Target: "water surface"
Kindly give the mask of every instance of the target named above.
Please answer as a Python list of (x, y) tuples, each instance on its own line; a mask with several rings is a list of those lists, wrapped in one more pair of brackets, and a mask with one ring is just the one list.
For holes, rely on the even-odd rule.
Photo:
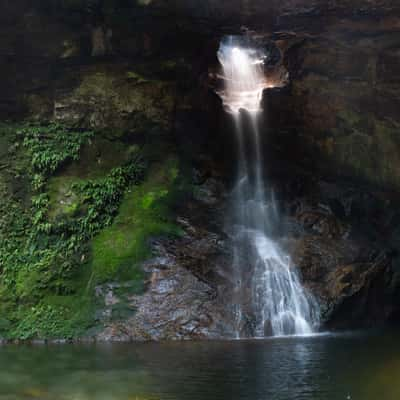
[(400, 400), (400, 333), (392, 332), (371, 335), (361, 334), (245, 341), (221, 342), (204, 342), (90, 345), (12, 346), (0, 347), (0, 399), (59, 399), (140, 400), (144, 399), (189, 400), (345, 400)]

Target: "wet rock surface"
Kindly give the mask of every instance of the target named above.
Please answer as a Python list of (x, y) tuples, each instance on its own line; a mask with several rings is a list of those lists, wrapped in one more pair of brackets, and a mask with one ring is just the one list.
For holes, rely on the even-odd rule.
[[(183, 237), (176, 239), (155, 239), (152, 243), (154, 258), (142, 264), (147, 275), (146, 292), (139, 295), (131, 294), (128, 283), (122, 297), (118, 293), (123, 287), (111, 284), (97, 288), (98, 299), (104, 306), (101, 312), (106, 329), (96, 336), (98, 340), (168, 340), (219, 338), (233, 338), (238, 330), (245, 336), (251, 336), (252, 316), (246, 309), (246, 296), (252, 297), (250, 292), (243, 291), (244, 305), (242, 318), (239, 322), (235, 316), (233, 300), (235, 284), (232, 280), (232, 242), (221, 229), (226, 213), (226, 185), (214, 178), (205, 184), (208, 195), (200, 200), (194, 198), (181, 209), (177, 220), (184, 232)], [(311, 192), (302, 188), (295, 201), (284, 201), (287, 194), (297, 190), (295, 179), (276, 189), (282, 200), (283, 215), (282, 228), (275, 239), (288, 250), (306, 288), (313, 293), (321, 307), (321, 329), (343, 329), (378, 326), (382, 324), (395, 321), (400, 309), (400, 288), (398, 276), (396, 242), (380, 236), (383, 232), (382, 219), (372, 220), (371, 209), (365, 214), (357, 210), (358, 198), (366, 196), (371, 207), (378, 194), (368, 194), (354, 187), (340, 187), (323, 182), (316, 185)], [(130, 310), (128, 316), (113, 320), (112, 314), (117, 305), (123, 303)], [(366, 234), (356, 218), (364, 219), (371, 229)], [(317, 190), (320, 199), (315, 202)]]
[[(216, 185), (215, 179), (201, 186), (208, 195), (201, 194), (201, 201), (194, 199), (188, 203), (177, 220), (183, 232), (182, 238), (174, 239), (153, 239), (152, 244), (153, 257), (142, 265), (147, 277), (145, 293), (140, 295), (131, 294), (129, 284), (108, 284), (97, 288), (97, 295), (104, 308), (100, 311), (102, 320), (107, 328), (97, 336), (97, 340), (172, 340), (234, 337), (235, 331), (229, 303), (232, 286), (229, 273), (231, 256), (224, 233), (218, 227), (219, 223), (212, 224), (213, 218), (219, 218), (216, 208), (217, 192), (212, 190)], [(113, 310), (123, 303), (131, 315), (113, 321)], [(120, 296), (121, 288), (124, 295)], [(214, 208), (209, 208), (212, 203)]]
[(313, 176), (309, 187), (306, 183), (301, 189), (302, 194), (298, 193), (296, 201), (288, 205), (288, 237), (285, 244), (293, 258), (294, 263), (299, 269), (304, 283), (315, 295), (319, 301), (324, 325), (329, 328), (343, 328), (373, 326), (395, 321), (399, 308), (400, 287), (398, 283), (397, 252), (397, 239), (393, 236), (391, 224), (396, 213), (397, 198), (382, 203), (382, 198), (390, 198), (389, 193), (371, 192), (362, 187), (349, 184), (341, 186), (323, 181), (317, 181)]

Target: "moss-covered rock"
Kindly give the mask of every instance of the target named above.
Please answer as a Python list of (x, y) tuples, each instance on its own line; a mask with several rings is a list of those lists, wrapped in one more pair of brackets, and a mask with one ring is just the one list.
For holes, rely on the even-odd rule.
[(119, 276), (128, 280), (144, 278), (138, 264), (151, 254), (148, 240), (152, 237), (162, 235), (174, 235), (179, 234), (179, 230), (171, 218), (169, 205), (174, 198), (178, 189), (179, 166), (177, 158), (170, 158), (165, 161), (152, 166), (144, 182), (140, 185), (128, 191), (122, 202), (116, 218), (111, 226), (104, 229), (93, 241), (91, 255), (92, 259), (91, 263), (95, 281), (101, 283)]
[[(149, 253), (147, 241), (152, 235), (177, 234), (178, 230), (172, 222), (170, 209), (179, 183), (179, 161), (173, 153), (159, 152), (156, 147), (150, 157), (135, 142), (128, 145), (122, 139), (110, 138), (110, 132), (90, 133), (70, 130), (60, 125), (27, 125), (20, 127), (10, 124), (3, 127), (2, 151), (8, 168), (6, 173), (0, 170), (1, 209), (0, 226), (0, 322), (0, 335), (11, 338), (67, 338), (85, 335), (89, 329), (95, 329), (101, 322), (96, 319), (95, 284), (107, 281), (133, 281), (135, 290), (144, 290), (144, 276), (139, 264)], [(28, 187), (26, 204), (12, 191), (8, 182), (17, 179), (9, 173), (22, 173)], [(151, 166), (144, 182), (137, 186), (142, 180), (147, 157)], [(123, 312), (115, 310), (115, 318)]]
[(156, 80), (144, 77), (128, 66), (124, 67), (103, 66), (99, 65), (78, 71), (79, 79), (76, 86), (57, 96), (55, 101), (54, 116), (56, 120), (71, 126), (76, 126), (100, 129), (109, 129), (130, 130), (141, 133), (147, 133), (152, 131), (169, 132), (172, 125), (176, 94), (174, 82)]

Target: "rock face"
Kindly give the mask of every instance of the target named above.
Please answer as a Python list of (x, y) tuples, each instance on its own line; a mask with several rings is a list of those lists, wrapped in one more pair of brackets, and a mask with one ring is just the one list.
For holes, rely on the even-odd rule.
[[(95, 287), (99, 306), (97, 318), (104, 328), (95, 336), (102, 340), (148, 340), (232, 337), (235, 330), (229, 298), (231, 289), (229, 240), (223, 232), (224, 197), (234, 170), (234, 145), (229, 122), (218, 100), (208, 87), (208, 72), (218, 67), (215, 55), (221, 35), (255, 31), (277, 50), (280, 71), (288, 72), (288, 85), (265, 92), (263, 139), (270, 182), (276, 187), (286, 217), (281, 242), (290, 251), (306, 286), (319, 298), (326, 326), (334, 328), (371, 325), (399, 320), (400, 296), (398, 211), (400, 183), (399, 97), (400, 89), (400, 6), (396, 0), (286, 0), (265, 2), (261, 0), (146, 1), (124, 7), (116, 1), (106, 10), (93, 1), (90, 7), (44, 1), (38, 6), (27, 0), (6, 1), (0, 19), (2, 30), (0, 41), (0, 116), (6, 120), (55, 121), (69, 127), (94, 130), (111, 141), (120, 134), (128, 144), (159, 145), (154, 140), (169, 142), (190, 167), (196, 166), (204, 178), (186, 204), (177, 205), (177, 222), (185, 234), (175, 239), (156, 238), (152, 241), (153, 257), (142, 265), (147, 278), (145, 294), (137, 295), (133, 282), (108, 282)], [(214, 157), (212, 167), (203, 168), (202, 160)], [(0, 140), (0, 152), (11, 145)]]
[(303, 279), (306, 284), (318, 298), (321, 306), (322, 318), (328, 327), (335, 328), (344, 328), (366, 326), (372, 326), (395, 318), (397, 311), (397, 299), (399, 295), (399, 290), (397, 286), (396, 257), (393, 252), (394, 243), (384, 243), (363, 233), (352, 219), (350, 212), (340, 218), (334, 213), (330, 207), (324, 207), (308, 205), (307, 210), (297, 211), (294, 217), (297, 224), (300, 223), (303, 232), (299, 238), (289, 239), (289, 243), (295, 263), (300, 268)]
[[(276, 238), (290, 253), (306, 287), (314, 294), (321, 308), (322, 329), (344, 329), (379, 326), (384, 323), (396, 321), (400, 310), (400, 271), (398, 267), (397, 240), (395, 235), (388, 235), (390, 221), (377, 202), (380, 194), (362, 192), (359, 188), (338, 186), (307, 176), (288, 177), (280, 175), (276, 187), (285, 209), (281, 231)], [(200, 185), (203, 195), (191, 199), (180, 211), (181, 216), (177, 220), (185, 233), (183, 237), (174, 239), (156, 239), (152, 243), (154, 257), (142, 265), (148, 276), (145, 295), (134, 295), (128, 284), (110, 283), (97, 288), (98, 301), (101, 305), (99, 313), (105, 329), (96, 335), (97, 340), (168, 340), (218, 338), (234, 338), (239, 327), (246, 332), (245, 324), (251, 324), (251, 313), (242, 321), (237, 321), (231, 301), (235, 285), (232, 279), (232, 246), (229, 238), (221, 229), (226, 211), (225, 195), (227, 189), (222, 183), (213, 179), (205, 185)], [(395, 209), (397, 200), (386, 203), (392, 218), (397, 218)], [(305, 187), (297, 187), (298, 180), (309, 184)], [(118, 319), (118, 312), (125, 307), (125, 315)]]
[(398, 199), (393, 193), (374, 191), (347, 183), (339, 185), (314, 176), (301, 175), (296, 177), (286, 171), (279, 177), (279, 181), (286, 181), (286, 186), (282, 188), (281, 197), (288, 200), (287, 207), (287, 237), (285, 243), (301, 273), (304, 282), (317, 297), (321, 305), (322, 317), (328, 327), (337, 328), (372, 326), (388, 321), (396, 321), (399, 303), (397, 235), (393, 229), (396, 220)]
[(159, 130), (171, 131), (176, 96), (174, 82), (158, 81), (143, 77), (129, 69), (129, 66), (102, 65), (66, 71), (64, 77), (68, 80), (68, 73), (77, 82), (75, 86), (64, 88), (56, 89), (53, 114), (55, 121), (69, 125), (97, 129), (133, 130), (142, 131), (151, 130), (156, 124)]
[[(98, 298), (103, 307), (101, 317), (106, 328), (96, 336), (98, 340), (170, 340), (183, 339), (230, 338), (235, 337), (234, 320), (229, 302), (232, 283), (229, 277), (231, 254), (225, 235), (218, 227), (223, 223), (217, 224), (215, 219), (220, 220), (221, 198), (215, 190), (211, 182), (200, 187), (207, 190), (208, 196), (201, 196), (201, 200), (193, 199), (180, 211), (184, 214), (176, 219), (184, 233), (180, 239), (157, 239), (152, 242), (152, 249), (154, 257), (144, 263), (143, 268), (147, 276), (146, 291), (144, 295), (129, 295), (129, 283), (122, 284), (107, 284), (96, 289)], [(131, 314), (122, 320), (113, 318), (113, 314), (123, 304)]]
[(104, 288), (99, 289), (98, 295), (102, 299), (106, 289), (105, 302), (106, 309), (103, 314), (106, 329), (97, 336), (97, 340), (161, 340), (218, 338), (231, 336), (227, 328), (222, 325), (224, 314), (213, 283), (205, 282), (169, 255), (170, 249), (158, 247), (158, 251), (165, 254), (149, 261), (143, 266), (144, 270), (149, 276), (148, 286), (144, 296), (128, 296), (128, 304), (133, 312), (133, 316), (114, 322), (107, 310), (121, 303), (121, 299), (113, 294), (116, 289), (121, 289), (120, 285), (108, 285)]
[(391, 18), (380, 20), (375, 28), (365, 26), (363, 22), (353, 23), (342, 21), (336, 23), (319, 36), (306, 39), (289, 51), (287, 60), (292, 78), (291, 98), (294, 102), (293, 113), (302, 130), (303, 148), (308, 149), (319, 168), (333, 174), (355, 178), (359, 180), (397, 190), (399, 186), (399, 166), (397, 133), (399, 124), (397, 92), (399, 82), (397, 72), (400, 60), (398, 52), (400, 19)]

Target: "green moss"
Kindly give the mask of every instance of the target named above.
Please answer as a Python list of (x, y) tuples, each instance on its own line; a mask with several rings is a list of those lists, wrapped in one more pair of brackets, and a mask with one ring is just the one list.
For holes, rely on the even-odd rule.
[(133, 189), (125, 195), (117, 216), (112, 226), (104, 230), (94, 239), (92, 247), (92, 267), (96, 281), (100, 282), (119, 277), (126, 279), (142, 279), (143, 275), (137, 264), (150, 255), (150, 249), (148, 243), (148, 239), (153, 236), (164, 235), (175, 235), (180, 233), (178, 228), (173, 224), (170, 207), (177, 190), (179, 170), (177, 159), (171, 158), (161, 164), (157, 164), (152, 167), (144, 183)]
[(74, 217), (79, 211), (79, 207), (81, 199), (73, 188), (81, 179), (76, 177), (60, 175), (51, 179), (47, 187), (50, 199), (49, 214), (50, 218), (54, 219), (60, 216), (67, 217)]
[(83, 200), (76, 189), (84, 184), (85, 181), (91, 181), (105, 179), (115, 167), (129, 163), (130, 161), (139, 157), (140, 150), (138, 146), (132, 145), (128, 146), (122, 142), (105, 138), (103, 136), (111, 136), (109, 132), (97, 133), (97, 135), (81, 148), (79, 159), (72, 162), (59, 174), (50, 178), (47, 184), (47, 191), (49, 195), (49, 215), (51, 219), (62, 217), (67, 218), (77, 216), (81, 210)]
[(171, 116), (175, 107), (176, 91), (176, 84), (172, 81), (159, 80), (147, 73), (142, 73), (139, 69), (131, 70), (127, 68), (115, 67), (104, 65), (98, 65), (91, 67), (82, 74), (79, 84), (70, 95), (70, 102), (76, 105), (80, 104), (84, 108), (95, 99), (97, 109), (102, 111), (98, 113), (81, 114), (83, 124), (97, 128), (110, 129), (148, 133), (147, 129), (148, 125), (153, 129), (157, 128), (165, 131), (169, 130), (171, 125)]
[(149, 80), (145, 78), (141, 75), (133, 71), (128, 71), (126, 75), (129, 80), (131, 80), (136, 81), (134, 82), (141, 84), (139, 83), (144, 83), (149, 82)]
[[(55, 179), (51, 175), (77, 162), (85, 143), (89, 142), (92, 134), (69, 130), (59, 125), (17, 127), (11, 125), (3, 130), (7, 139), (4, 146), (4, 157), (7, 161), (7, 170), (19, 177), (26, 177), (26, 183), (31, 186), (30, 204), (25, 205), (9, 190), (8, 179), (12, 181), (16, 178), (0, 171), (0, 271), (0, 334), (5, 337), (16, 338), (45, 337), (72, 337), (80, 334), (89, 326), (95, 325), (93, 309), (94, 298), (91, 283), (91, 270), (87, 263), (87, 248), (92, 237), (112, 222), (126, 188), (140, 181), (143, 169), (140, 157), (127, 150), (119, 161), (120, 165), (106, 172), (113, 164), (107, 162), (101, 178), (89, 178), (81, 171), (80, 176), (59, 174)], [(100, 164), (96, 158), (94, 166)]]
[(20, 308), (18, 322), (10, 332), (8, 337), (13, 337), (21, 339), (28, 339), (33, 337), (46, 338), (72, 338), (84, 333), (94, 324), (93, 317), (93, 304), (90, 298), (86, 297), (72, 296), (53, 296), (44, 299), (36, 305), (29, 308)]
[[(149, 238), (153, 236), (180, 234), (173, 222), (172, 206), (181, 189), (181, 180), (179, 164), (177, 158), (165, 156), (174, 152), (170, 146), (152, 144), (141, 149), (131, 146), (105, 135), (73, 131), (59, 125), (17, 127), (11, 124), (0, 128), (0, 151), (5, 168), (0, 169), (0, 309), (0, 336), (8, 338), (72, 338), (100, 329), (102, 322), (95, 317), (97, 307), (94, 286), (108, 280), (123, 281), (121, 305), (112, 310), (112, 319), (119, 319), (134, 312), (128, 303), (128, 296), (144, 290), (144, 276), (139, 266), (140, 262), (150, 255)], [(150, 166), (144, 180), (144, 172), (148, 162)], [(21, 197), (21, 186), (25, 193)]]

